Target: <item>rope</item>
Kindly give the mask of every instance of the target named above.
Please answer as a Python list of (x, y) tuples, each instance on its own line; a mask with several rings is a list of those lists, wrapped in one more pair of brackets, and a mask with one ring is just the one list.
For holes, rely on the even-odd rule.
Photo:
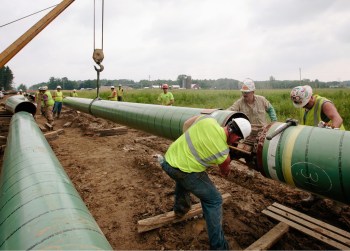
[(51, 6), (41, 10), (28, 15), (23, 17), (10, 22), (2, 25), (0, 27), (1, 28), (10, 24), (14, 23), (18, 21), (26, 18), (39, 13), (46, 10), (57, 6), (58, 4)]

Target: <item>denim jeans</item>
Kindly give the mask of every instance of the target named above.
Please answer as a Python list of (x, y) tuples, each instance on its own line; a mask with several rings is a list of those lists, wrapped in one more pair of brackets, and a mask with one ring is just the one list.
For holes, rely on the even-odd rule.
[(177, 168), (172, 167), (170, 164), (165, 161), (161, 164), (164, 171), (176, 182), (174, 212), (178, 209), (186, 208), (186, 205), (178, 205), (181, 203), (188, 201), (190, 192), (200, 199), (204, 217), (206, 222), (210, 245), (210, 249), (223, 250), (228, 250), (229, 247), (224, 235), (222, 227), (222, 196), (215, 186), (209, 178), (206, 172), (192, 173), (186, 173), (181, 171)]
[(57, 114), (61, 113), (62, 106), (62, 102), (59, 102), (55, 101), (54, 106), (52, 112), (55, 113), (59, 113)]

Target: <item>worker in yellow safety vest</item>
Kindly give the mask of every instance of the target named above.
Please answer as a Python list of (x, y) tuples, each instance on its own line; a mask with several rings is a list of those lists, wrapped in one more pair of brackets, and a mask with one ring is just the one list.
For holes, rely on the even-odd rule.
[(111, 92), (110, 96), (106, 97), (109, 99), (107, 100), (113, 101), (117, 101), (117, 93), (114, 86), (111, 86)]
[(50, 91), (49, 91), (47, 86), (43, 86), (45, 87), (41, 87), (42, 99), (42, 107), (44, 107), (45, 116), (49, 124), (53, 125), (53, 121), (54, 121), (53, 117), (52, 110), (54, 104), (54, 100), (53, 99)]
[(123, 101), (123, 97), (124, 91), (121, 84), (118, 85), (117, 94), (117, 100), (119, 101)]
[(174, 97), (172, 93), (168, 91), (169, 86), (167, 85), (169, 84), (164, 84), (162, 85), (163, 93), (159, 94), (158, 98), (157, 100), (162, 103), (161, 104), (166, 106), (170, 106), (174, 104)]
[(62, 90), (61, 92), (61, 87), (59, 84), (56, 88), (56, 90), (53, 95), (54, 103), (53, 112), (53, 116), (55, 117), (57, 113), (57, 117), (59, 120), (61, 112), (62, 108), (62, 104), (64, 96)]
[(77, 94), (76, 89), (73, 89), (73, 90), (70, 94), (71, 97), (78, 97), (78, 92)]
[(206, 115), (192, 117), (186, 121), (183, 128), (184, 133), (174, 142), (170, 146), (163, 159), (159, 158), (163, 170), (176, 182), (175, 193), (174, 212), (177, 217), (182, 217), (191, 209), (190, 192), (200, 199), (207, 228), (210, 245), (210, 249), (216, 249), (225, 250), (230, 249), (224, 235), (222, 224), (222, 196), (208, 176), (206, 168), (218, 166), (222, 175), (228, 176), (230, 172), (229, 164), (231, 162), (229, 145), (232, 145), (242, 138), (248, 137), (251, 132), (251, 124), (246, 118), (236, 118), (230, 121), (227, 126), (221, 127), (213, 117)]
[(307, 85), (302, 86), (298, 86), (292, 89), (290, 96), (293, 103), (294, 107), (300, 108), (300, 116), (299, 120), (302, 125), (314, 126), (319, 127), (323, 127), (331, 129), (336, 129), (345, 130), (343, 123), (343, 119), (338, 112), (334, 104), (329, 100), (325, 98), (313, 93), (311, 86)]

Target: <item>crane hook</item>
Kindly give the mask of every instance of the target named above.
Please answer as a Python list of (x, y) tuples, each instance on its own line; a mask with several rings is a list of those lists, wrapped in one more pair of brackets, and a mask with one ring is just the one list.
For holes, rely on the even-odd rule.
[(102, 64), (98, 64), (98, 65), (100, 68), (99, 69), (95, 66), (94, 65), (95, 70), (99, 73), (103, 71), (104, 70), (104, 66)]

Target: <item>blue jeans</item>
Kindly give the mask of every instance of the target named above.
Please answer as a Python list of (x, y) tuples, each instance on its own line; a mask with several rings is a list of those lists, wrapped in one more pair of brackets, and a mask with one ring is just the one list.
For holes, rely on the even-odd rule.
[(62, 106), (62, 102), (59, 102), (55, 101), (54, 106), (52, 111), (53, 113), (57, 113), (60, 114), (61, 112)]
[(186, 173), (181, 171), (177, 168), (172, 167), (170, 164), (165, 161), (161, 164), (164, 171), (176, 182), (174, 211), (185, 208), (188, 206), (180, 203), (189, 202), (189, 194), (190, 192), (200, 199), (204, 217), (206, 222), (210, 245), (210, 249), (223, 250), (228, 250), (229, 247), (224, 235), (222, 227), (222, 196), (215, 186), (209, 178), (206, 172), (192, 173)]

